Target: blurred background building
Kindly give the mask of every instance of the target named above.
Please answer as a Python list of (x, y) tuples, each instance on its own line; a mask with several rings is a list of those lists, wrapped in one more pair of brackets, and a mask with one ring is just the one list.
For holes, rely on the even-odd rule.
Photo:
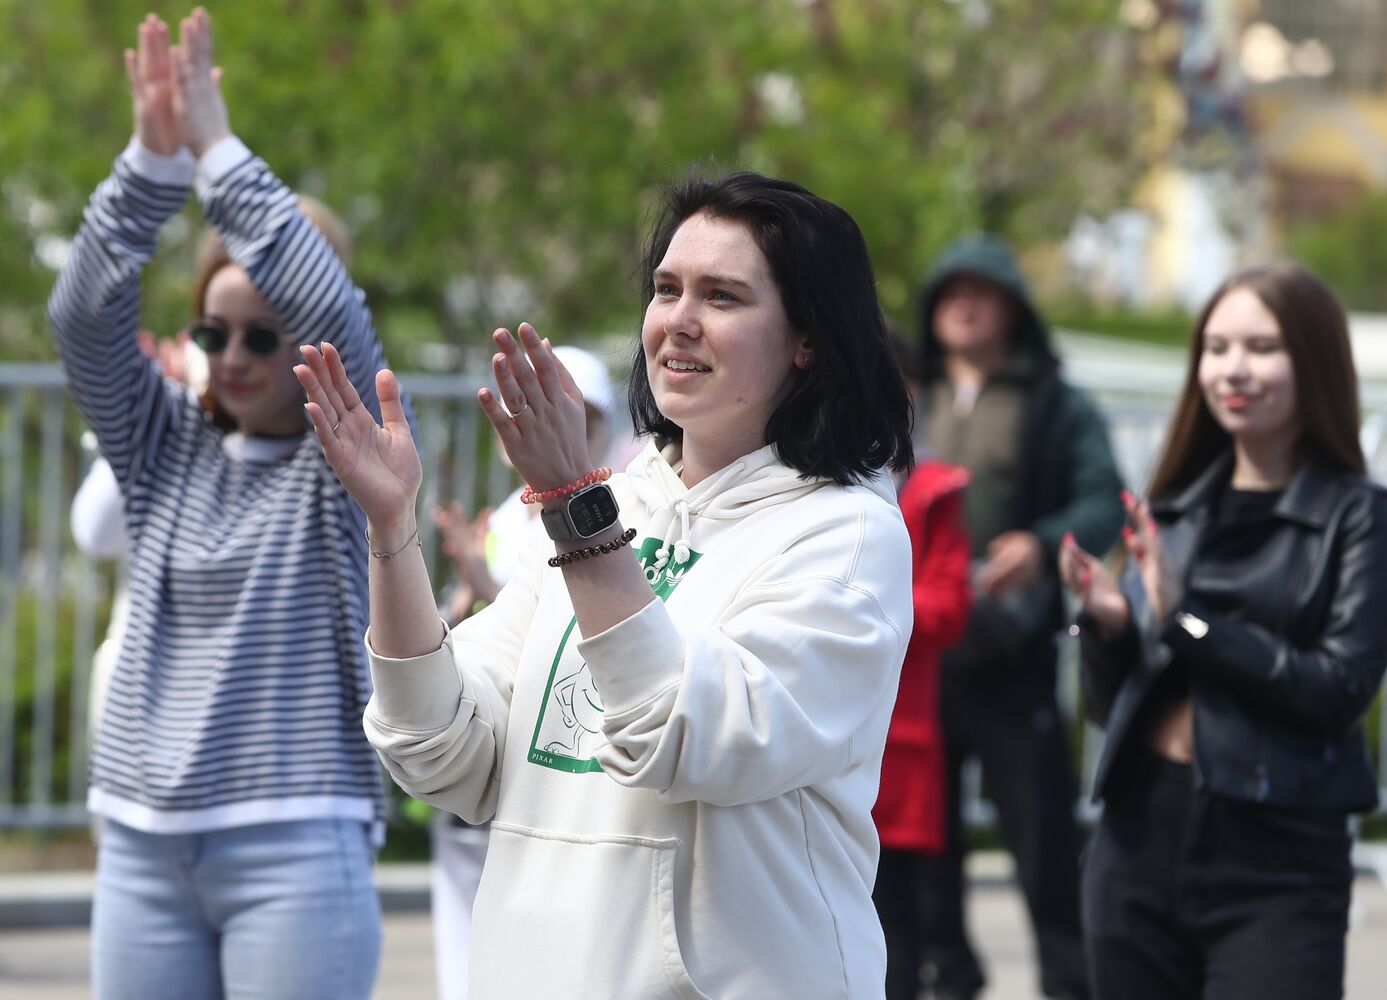
[(1146, 55), (1161, 84), (1154, 90), (1151, 141), (1158, 150), (1129, 207), (1101, 220), (1081, 216), (1067, 242), (1067, 256), (1084, 291), (1098, 300), (1140, 306), (1194, 308), (1235, 264), (1291, 253), (1327, 277), (1354, 310), (1387, 309), (1387, 292), (1379, 278), (1387, 257), (1377, 236), (1387, 216), (1387, 5), (1377, 0), (1123, 0), (1120, 14), (1144, 34)]

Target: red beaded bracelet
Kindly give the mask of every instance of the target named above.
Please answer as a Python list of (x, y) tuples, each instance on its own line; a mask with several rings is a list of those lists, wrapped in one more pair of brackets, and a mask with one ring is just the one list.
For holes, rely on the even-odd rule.
[(565, 497), (585, 487), (605, 481), (612, 475), (612, 468), (604, 467), (590, 472), (576, 480), (563, 486), (538, 492), (529, 484), (523, 489), (520, 499), (522, 503), (530, 504), (547, 502)]

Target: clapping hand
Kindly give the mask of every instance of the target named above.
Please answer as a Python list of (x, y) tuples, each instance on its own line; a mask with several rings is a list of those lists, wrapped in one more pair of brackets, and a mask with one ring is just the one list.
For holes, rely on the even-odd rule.
[(210, 18), (201, 6), (180, 23), (180, 44), (171, 47), (167, 25), (151, 12), (139, 26), (137, 48), (124, 50), (124, 61), (132, 96), (136, 135), (141, 144), (153, 153), (170, 157), (185, 145), (198, 157), (218, 141), (230, 134), (228, 115), (220, 90), (222, 70), (213, 66)]
[(139, 26), (137, 48), (124, 50), (124, 62), (132, 96), (136, 137), (145, 148), (158, 155), (173, 156), (184, 144), (182, 127), (174, 105), (175, 86), (172, 57), (167, 26), (151, 12)]
[[(413, 529), (417, 496), (423, 470), (403, 409), (396, 377), (387, 368), (375, 376), (383, 420), (379, 425), (362, 403), (334, 347), (329, 343), (301, 348), (304, 362), (293, 369), (309, 398), (306, 408), (330, 466), (371, 523), (373, 539), (401, 541)], [(498, 390), (480, 389), (479, 401), (515, 468), (529, 483), (542, 490), (568, 483), (592, 470), (585, 432), (585, 409), (580, 391), (546, 340), (541, 340), (529, 324), (521, 324), (519, 344), (505, 329), (492, 335), (500, 351), (492, 360)]]
[(192, 376), (186, 358), (190, 336), (186, 329), (180, 331), (174, 339), (157, 337), (149, 330), (141, 329), (136, 336), (136, 342), (142, 352), (148, 357), (159, 364), (164, 377), (188, 385)]
[(1082, 609), (1096, 622), (1101, 633), (1107, 638), (1112, 638), (1125, 630), (1130, 619), (1130, 609), (1114, 575), (1102, 561), (1079, 546), (1072, 533), (1067, 533), (1062, 542), (1059, 555), (1059, 571), (1062, 582), (1078, 600)]
[(376, 374), (375, 385), (383, 420), (378, 424), (350, 381), (338, 352), (330, 343), (322, 343), (321, 349), (307, 346), (300, 349), (305, 362), (293, 369), (308, 397), (306, 408), (326, 458), (341, 482), (366, 515), (371, 526), (373, 543), (393, 547), (414, 528), (416, 498), (422, 479), (422, 467), (403, 408), (398, 384), (392, 372), (385, 368)]
[(486, 550), (490, 510), (482, 510), (473, 520), (467, 517), (460, 503), (455, 501), (449, 507), (435, 509), (434, 520), (440, 533), (443, 549), (452, 562), (455, 590), (449, 611), (449, 621), (457, 622), (469, 616), (479, 601), (489, 604), (495, 600), (500, 588), (490, 573), (487, 563)]
[(555, 355), (547, 339), (542, 340), (531, 325), (523, 322), (518, 329), (519, 341), (506, 330), (498, 328), (492, 338), (500, 353), (493, 356), (493, 371), (499, 392), (484, 388), (478, 394), (481, 407), (495, 429), (514, 468), (538, 492), (565, 485), (593, 470), (586, 434), (586, 415), (582, 394), (561, 361)]
[(212, 37), (210, 19), (205, 9), (198, 7), (180, 23), (180, 44), (171, 52), (174, 83), (173, 106), (185, 142), (195, 156), (200, 157), (217, 142), (231, 134), (227, 110), (220, 89), (222, 70), (212, 65)]
[(1160, 537), (1159, 530), (1147, 503), (1124, 491), (1121, 496), (1131, 524), (1123, 529), (1123, 540), (1128, 553), (1137, 563), (1154, 620), (1162, 625), (1183, 596), (1183, 584)]
[[(1183, 585), (1160, 537), (1159, 530), (1147, 504), (1124, 490), (1122, 500), (1131, 524), (1123, 528), (1123, 540), (1128, 556), (1136, 562), (1154, 621), (1163, 624), (1183, 595)], [(1130, 607), (1112, 574), (1101, 561), (1078, 546), (1072, 534), (1067, 534), (1061, 546), (1059, 564), (1061, 578), (1066, 586), (1079, 600), (1083, 610), (1093, 617), (1105, 635), (1110, 637), (1124, 630), (1130, 620)]]
[(1002, 533), (987, 546), (987, 559), (978, 574), (978, 586), (988, 596), (997, 597), (1015, 589), (1029, 585), (1039, 578), (1044, 564), (1044, 550), (1038, 536), (1022, 529)]

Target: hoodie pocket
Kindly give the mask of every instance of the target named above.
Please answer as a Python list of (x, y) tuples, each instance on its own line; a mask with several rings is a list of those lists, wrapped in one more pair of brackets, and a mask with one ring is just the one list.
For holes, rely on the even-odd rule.
[(675, 921), (674, 868), (679, 840), (654, 838), (575, 836), (493, 822), (486, 866), (476, 903), (471, 968), (473, 995), (482, 998), (522, 996), (534, 1000), (610, 1000), (617, 998), (676, 998), (680, 1000), (709, 1000), (692, 982), (681, 952)]

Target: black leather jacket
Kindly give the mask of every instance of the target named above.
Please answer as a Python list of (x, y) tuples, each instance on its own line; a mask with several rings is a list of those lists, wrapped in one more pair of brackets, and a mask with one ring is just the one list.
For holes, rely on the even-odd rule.
[[(1130, 565), (1121, 583), (1132, 608), (1133, 627), (1109, 642), (1080, 618), (1082, 674), (1089, 714), (1108, 732), (1095, 783), (1095, 798), (1105, 797), (1115, 762), (1141, 737), (1134, 724), (1158, 677), (1176, 656), (1187, 671), (1193, 708), (1196, 781), (1211, 791), (1233, 799), (1311, 810), (1360, 811), (1376, 805), (1377, 785), (1363, 738), (1362, 721), (1387, 668), (1387, 491), (1358, 475), (1336, 473), (1307, 461), (1276, 503), (1274, 532), (1253, 558), (1257, 589), (1242, 594), (1242, 615), (1212, 614), (1188, 594), (1163, 625), (1153, 621), (1139, 577)], [(1176, 567), (1188, 582), (1215, 499), (1231, 473), (1231, 456), (1213, 466), (1175, 499), (1152, 505), (1163, 539)]]

